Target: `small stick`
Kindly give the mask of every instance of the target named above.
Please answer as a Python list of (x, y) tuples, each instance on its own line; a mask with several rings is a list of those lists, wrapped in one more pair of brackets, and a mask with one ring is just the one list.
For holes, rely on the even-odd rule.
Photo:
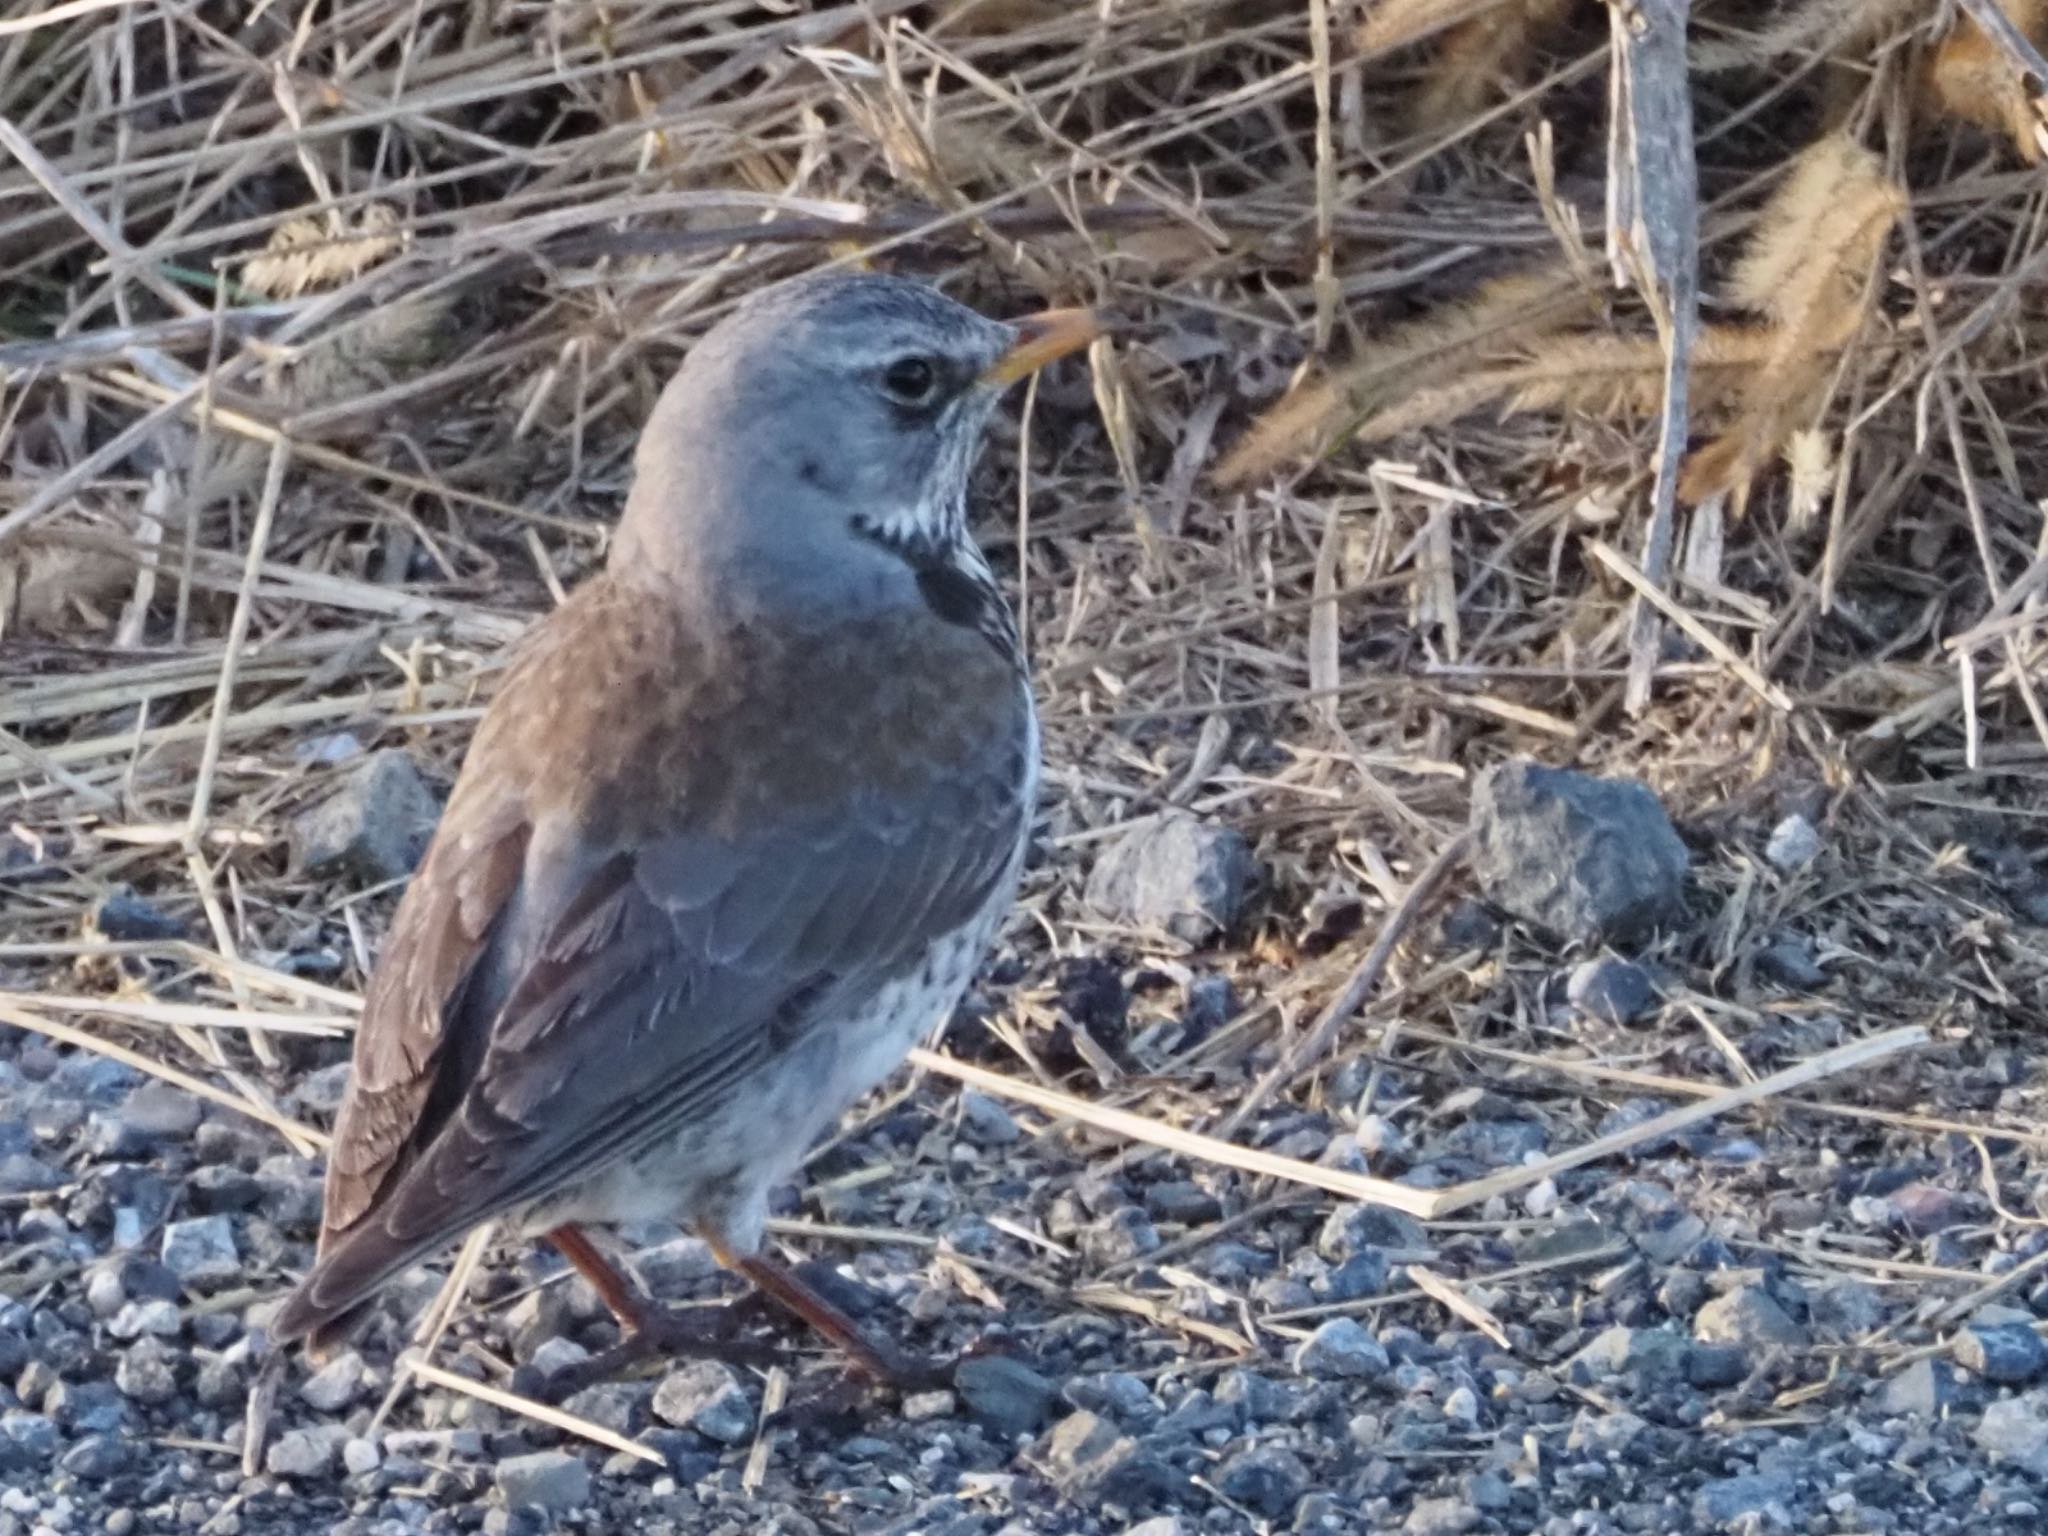
[[(1345, 985), (1310, 1028), (1215, 1127), (1215, 1135), (1227, 1137), (1326, 1054), (1345, 1022), (1374, 993), (1393, 953), (1424, 905), (1468, 850), (1471, 836), (1467, 831), (1452, 838), (1413, 881), (1397, 906), (1390, 912), (1377, 938)], [(1381, 1046), (1382, 1051), (1391, 1048), (1396, 1022)]]
[(536, 1400), (471, 1380), (430, 1362), (413, 1350), (401, 1355), (399, 1365), (417, 1379), (448, 1390), (452, 1390), (658, 1466), (666, 1465), (662, 1456), (650, 1448), (590, 1420)]

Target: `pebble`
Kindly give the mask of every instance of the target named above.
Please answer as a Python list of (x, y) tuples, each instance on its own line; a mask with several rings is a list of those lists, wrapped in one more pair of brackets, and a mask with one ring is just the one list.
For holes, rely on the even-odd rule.
[(228, 1283), (240, 1277), (241, 1264), (230, 1219), (222, 1213), (172, 1222), (164, 1230), (160, 1253), (163, 1264), (187, 1286), (209, 1287)]
[(1747, 1352), (1739, 1345), (1730, 1343), (1700, 1343), (1687, 1350), (1685, 1357), (1685, 1378), (1690, 1385), (1706, 1391), (1733, 1386), (1746, 1378), (1749, 1368)]
[(1953, 1371), (1946, 1361), (1922, 1357), (1891, 1377), (1885, 1384), (1881, 1394), (1883, 1409), (1888, 1415), (1935, 1420), (1945, 1414), (1956, 1398), (1956, 1385)]
[(1192, 945), (1201, 945), (1232, 928), (1245, 908), (1258, 869), (1248, 842), (1235, 828), (1206, 822), (1188, 813), (1176, 811), (1148, 818), (1129, 829), (1098, 856), (1085, 884), (1085, 901), (1108, 919), (1146, 929), (1162, 930)]
[(1767, 860), (1776, 868), (1785, 872), (1795, 872), (1812, 863), (1822, 850), (1822, 839), (1812, 823), (1804, 814), (1794, 813), (1783, 818), (1773, 829), (1768, 838), (1765, 853)]
[(2038, 1379), (2048, 1368), (2048, 1346), (2032, 1328), (2026, 1325), (1973, 1323), (1957, 1333), (1951, 1350), (1957, 1363), (1989, 1382), (2000, 1385), (2025, 1385)]
[(325, 1414), (338, 1413), (354, 1401), (363, 1386), (365, 1378), (364, 1362), (357, 1352), (349, 1350), (335, 1356), (300, 1385), (299, 1396), (316, 1411)]
[(1322, 1323), (1295, 1351), (1293, 1363), (1297, 1371), (1311, 1378), (1357, 1380), (1383, 1376), (1391, 1366), (1387, 1350), (1355, 1319), (1340, 1316)]
[(153, 1405), (169, 1402), (178, 1394), (171, 1353), (153, 1338), (143, 1338), (121, 1354), (114, 1378), (116, 1387), (125, 1396), (138, 1402)]
[(127, 1097), (120, 1110), (121, 1121), (145, 1137), (165, 1141), (182, 1141), (192, 1138), (202, 1120), (201, 1102), (193, 1095), (167, 1082), (151, 1079), (136, 1087)]
[[(1701, 1486), (1693, 1500), (1694, 1519), (1710, 1527), (1731, 1525), (1747, 1516), (1764, 1514), (1775, 1506), (1781, 1506), (1793, 1496), (1795, 1489), (1790, 1477), (1782, 1472), (1733, 1476), (1711, 1481)], [(1790, 1518), (1772, 1522), (1787, 1527)]]
[(346, 1440), (341, 1449), (341, 1457), (344, 1468), (351, 1476), (362, 1476), (376, 1469), (382, 1462), (382, 1454), (375, 1440), (357, 1436)]
[(908, 1394), (902, 1400), (901, 1409), (904, 1420), (913, 1423), (952, 1417), (959, 1403), (951, 1391), (941, 1389)]
[(1477, 1527), (1484, 1519), (1483, 1514), (1468, 1501), (1453, 1497), (1419, 1499), (1400, 1529), (1409, 1536), (1461, 1536)]
[(111, 1337), (121, 1340), (132, 1340), (143, 1336), (174, 1337), (182, 1330), (182, 1314), (176, 1304), (168, 1300), (151, 1299), (124, 1303), (108, 1323), (107, 1330)]
[(1767, 1290), (1757, 1285), (1743, 1285), (1702, 1305), (1694, 1317), (1694, 1336), (1700, 1343), (1737, 1345), (1752, 1350), (1804, 1347), (1809, 1341), (1808, 1331), (1791, 1317)]
[(1216, 1475), (1218, 1488), (1225, 1496), (1270, 1520), (1285, 1519), (1310, 1486), (1310, 1473), (1299, 1457), (1279, 1446), (1254, 1446), (1238, 1452), (1225, 1461)]
[(560, 1451), (541, 1451), (500, 1460), (495, 1469), (494, 1482), (510, 1508), (532, 1505), (550, 1512), (563, 1512), (588, 1504), (592, 1487), (589, 1469), (579, 1457)]
[(736, 1444), (751, 1436), (754, 1425), (754, 1408), (734, 1371), (720, 1361), (692, 1361), (669, 1373), (658, 1386), (650, 1408), (656, 1418), (669, 1425), (691, 1429), (722, 1444)]
[(1600, 778), (1517, 759), (1482, 773), (1471, 796), (1472, 870), (1490, 903), (1563, 939), (1626, 944), (1682, 917), (1690, 856), (1653, 792), (1638, 781)]
[(342, 874), (365, 884), (381, 884), (410, 874), (424, 853), (440, 813), (440, 803), (408, 753), (396, 748), (373, 752), (344, 774), (335, 793), (293, 820), (291, 836), (302, 870), (316, 878)]
[(1106, 1268), (1140, 1258), (1158, 1249), (1162, 1241), (1150, 1218), (1138, 1206), (1122, 1206), (1077, 1233), (1078, 1246), (1086, 1262), (1096, 1269)]
[(1048, 1432), (1039, 1446), (1037, 1457), (1060, 1492), (1073, 1502), (1083, 1504), (1101, 1501), (1130, 1505), (1177, 1493), (1184, 1480), (1138, 1440), (1119, 1434), (1114, 1424), (1085, 1409), (1066, 1416)]
[(1991, 1402), (1985, 1409), (1972, 1437), (1977, 1446), (1997, 1462), (2012, 1464), (2036, 1478), (2048, 1478), (2048, 1393), (2038, 1390)]
[(1580, 1015), (1599, 1023), (1618, 1026), (1636, 1022), (1654, 1013), (1662, 998), (1646, 971), (1634, 962), (1612, 956), (1601, 956), (1582, 963), (1571, 972), (1566, 985), (1567, 1000)]
[[(1035, 1432), (1048, 1419), (1058, 1399), (1058, 1388), (1051, 1380), (1023, 1362), (994, 1354), (965, 1358), (954, 1367), (953, 1386), (970, 1417), (996, 1434), (1008, 1437)], [(1142, 1382), (1137, 1382), (1139, 1393), (1149, 1405), (1150, 1398)]]
[(308, 1478), (324, 1476), (333, 1464), (343, 1439), (343, 1434), (331, 1425), (288, 1430), (269, 1445), (263, 1463), (266, 1470), (274, 1476)]
[(1023, 1133), (1009, 1109), (997, 1098), (969, 1087), (960, 1093), (959, 1102), (962, 1130), (968, 1139), (983, 1147), (1010, 1146), (1021, 1140)]

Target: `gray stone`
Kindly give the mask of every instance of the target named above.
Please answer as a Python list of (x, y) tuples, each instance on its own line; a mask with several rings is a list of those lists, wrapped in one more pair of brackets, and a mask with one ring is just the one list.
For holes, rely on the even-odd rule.
[(2026, 1385), (2048, 1371), (2048, 1344), (2029, 1326), (2009, 1324), (1992, 1325), (1979, 1322), (1970, 1324), (1955, 1336), (1952, 1349), (1956, 1362), (1988, 1382), (2001, 1385)]
[(166, 1338), (176, 1336), (182, 1329), (182, 1314), (175, 1303), (159, 1299), (125, 1302), (108, 1324), (108, 1335), (119, 1340), (132, 1340), (146, 1335)]
[(1677, 1332), (1663, 1328), (1632, 1329), (1618, 1324), (1593, 1337), (1568, 1363), (1591, 1380), (1633, 1373), (1658, 1381), (1673, 1379), (1681, 1369), (1688, 1344)]
[(1826, 985), (1829, 976), (1816, 960), (1814, 948), (1807, 940), (1795, 935), (1779, 937), (1757, 953), (1756, 970), (1766, 979), (1795, 990), (1810, 991)]
[(1161, 1247), (1161, 1240), (1146, 1212), (1135, 1206), (1124, 1206), (1110, 1212), (1099, 1220), (1082, 1229), (1078, 1235), (1078, 1246), (1085, 1261), (1093, 1268), (1106, 1268), (1142, 1257)]
[(1795, 1488), (1791, 1478), (1783, 1473), (1761, 1473), (1722, 1478), (1702, 1484), (1693, 1500), (1693, 1518), (1707, 1526), (1726, 1526), (1753, 1515), (1770, 1517), (1773, 1524), (1790, 1525), (1790, 1519), (1782, 1513), (1784, 1503), (1792, 1497)]
[(187, 1286), (206, 1287), (227, 1284), (239, 1278), (242, 1271), (231, 1222), (223, 1213), (170, 1223), (164, 1230), (160, 1255), (163, 1263)]
[(382, 1453), (374, 1440), (362, 1437), (353, 1437), (345, 1441), (341, 1449), (341, 1457), (345, 1471), (352, 1476), (361, 1476), (376, 1469), (382, 1463)]
[(1464, 1499), (1445, 1497), (1418, 1500), (1401, 1528), (1411, 1536), (1460, 1536), (1478, 1526), (1483, 1518), (1481, 1512)]
[(170, 1353), (153, 1338), (144, 1338), (123, 1353), (115, 1369), (115, 1385), (123, 1395), (138, 1402), (154, 1405), (168, 1402), (177, 1396), (177, 1386)]
[(1472, 794), (1473, 870), (1486, 897), (1502, 909), (1561, 938), (1583, 942), (1635, 940), (1681, 917), (1690, 856), (1653, 793), (1639, 782), (1604, 779), (1521, 760), (1498, 765), (1482, 775)]
[(105, 939), (112, 942), (146, 942), (180, 938), (186, 936), (186, 925), (136, 893), (130, 885), (122, 884), (111, 887), (95, 904), (91, 915), (92, 927)]
[(999, 1100), (988, 1094), (970, 1088), (962, 1090), (959, 1100), (962, 1129), (968, 1139), (983, 1147), (1009, 1146), (1019, 1141), (1023, 1133), (1008, 1108)]
[(586, 1506), (591, 1496), (591, 1475), (581, 1458), (561, 1451), (542, 1451), (500, 1460), (495, 1471), (495, 1483), (509, 1507), (516, 1508), (531, 1505), (554, 1513)]
[(339, 1354), (322, 1366), (301, 1385), (298, 1395), (317, 1412), (329, 1414), (340, 1412), (353, 1402), (363, 1387), (365, 1375), (363, 1358), (352, 1349)]
[(1805, 815), (1795, 813), (1785, 817), (1773, 829), (1766, 845), (1766, 859), (1781, 871), (1791, 872), (1807, 867), (1823, 849), (1820, 835)]
[(119, 1473), (127, 1465), (129, 1454), (126, 1442), (118, 1434), (100, 1433), (87, 1436), (77, 1441), (58, 1460), (59, 1471), (83, 1481), (102, 1481)]
[(1173, 1496), (1184, 1482), (1162, 1459), (1131, 1437), (1120, 1435), (1113, 1424), (1093, 1413), (1081, 1410), (1059, 1421), (1041, 1442), (1037, 1457), (1060, 1492), (1075, 1503), (1110, 1502), (1126, 1505)]
[(1890, 1415), (1934, 1420), (1942, 1416), (1954, 1402), (1957, 1394), (1954, 1373), (1948, 1362), (1932, 1358), (1920, 1358), (1885, 1382), (1881, 1397), (1884, 1411)]
[(1267, 1518), (1277, 1520), (1286, 1518), (1309, 1487), (1310, 1475), (1302, 1461), (1290, 1451), (1277, 1446), (1254, 1446), (1229, 1457), (1216, 1474), (1218, 1488), (1225, 1496)]
[(1243, 912), (1256, 872), (1256, 863), (1243, 836), (1231, 827), (1210, 824), (1177, 810), (1144, 820), (1127, 831), (1098, 857), (1085, 886), (1086, 901), (1107, 918), (1140, 927), (1163, 930), (1191, 944), (1202, 944), (1232, 927)]
[(338, 1426), (323, 1425), (286, 1431), (270, 1444), (264, 1458), (265, 1470), (275, 1476), (307, 1478), (324, 1476), (332, 1467), (346, 1435)]
[(384, 883), (410, 874), (424, 853), (440, 813), (439, 801), (406, 752), (387, 748), (373, 753), (346, 773), (331, 797), (299, 815), (292, 825), (292, 838), (302, 869), (316, 877), (343, 875), (367, 884)]
[(2048, 1392), (2038, 1390), (1989, 1403), (1972, 1437), (1976, 1445), (1997, 1462), (2014, 1465), (2035, 1478), (2048, 1478)]
[(1749, 1369), (1747, 1352), (1739, 1345), (1730, 1343), (1695, 1343), (1685, 1354), (1685, 1378), (1690, 1385), (1706, 1391), (1733, 1386), (1746, 1378)]
[(0, 1413), (0, 1439), (6, 1443), (10, 1459), (19, 1463), (40, 1465), (51, 1459), (59, 1449), (60, 1437), (56, 1424), (43, 1414), (14, 1409)]
[(651, 1406), (654, 1416), (666, 1424), (693, 1430), (723, 1444), (735, 1444), (750, 1437), (754, 1426), (754, 1409), (736, 1374), (720, 1361), (693, 1361), (668, 1374), (657, 1388)]
[(1743, 1285), (1702, 1305), (1694, 1317), (1694, 1336), (1700, 1343), (1737, 1345), (1756, 1352), (1772, 1348), (1799, 1348), (1809, 1343), (1808, 1331), (1793, 1319), (1761, 1285)]
[(1566, 983), (1567, 1000), (1580, 1015), (1600, 1023), (1619, 1026), (1633, 1023), (1653, 1013), (1662, 999), (1646, 970), (1633, 962), (1612, 956), (1601, 956), (1584, 962), (1573, 970)]
[(120, 1111), (121, 1120), (145, 1136), (160, 1140), (186, 1140), (193, 1135), (201, 1122), (201, 1105), (196, 1097), (169, 1083), (153, 1079), (139, 1086), (128, 1095)]
[(1177, 1516), (1167, 1515), (1148, 1519), (1125, 1528), (1121, 1536), (1189, 1536), (1189, 1527)]
[(1379, 1377), (1390, 1368), (1390, 1359), (1386, 1350), (1357, 1320), (1339, 1316), (1322, 1323), (1296, 1350), (1293, 1363), (1299, 1373), (1310, 1378), (1355, 1380)]
[(1024, 1363), (1001, 1356), (989, 1355), (965, 1358), (954, 1367), (953, 1387), (969, 1416), (993, 1432), (1006, 1437), (1035, 1432), (1050, 1415), (1058, 1399), (1058, 1388), (1052, 1381)]

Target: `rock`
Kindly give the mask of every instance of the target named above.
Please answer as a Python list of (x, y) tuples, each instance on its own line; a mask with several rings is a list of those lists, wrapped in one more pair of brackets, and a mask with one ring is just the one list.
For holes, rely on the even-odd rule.
[(1732, 1386), (1744, 1380), (1748, 1373), (1748, 1355), (1741, 1346), (1729, 1343), (1696, 1344), (1686, 1351), (1684, 1366), (1686, 1382), (1702, 1390), (1713, 1390)]
[(1769, 837), (1765, 852), (1767, 860), (1780, 871), (1791, 872), (1805, 868), (1818, 856), (1822, 848), (1821, 838), (1812, 823), (1802, 814), (1795, 813), (1787, 816), (1774, 827)]
[(209, 1287), (229, 1283), (241, 1277), (241, 1264), (229, 1218), (221, 1213), (171, 1223), (165, 1227), (160, 1253), (162, 1261), (186, 1286)]
[(1442, 1411), (1444, 1417), (1471, 1428), (1478, 1425), (1480, 1417), (1480, 1406), (1477, 1394), (1470, 1386), (1459, 1385), (1452, 1390), (1444, 1399)]
[(104, 939), (113, 942), (145, 942), (182, 938), (188, 931), (184, 923), (137, 894), (131, 886), (123, 884), (111, 887), (95, 904), (90, 915), (91, 927)]
[(1703, 1344), (1734, 1344), (1758, 1353), (1771, 1348), (1799, 1348), (1809, 1343), (1808, 1330), (1792, 1319), (1762, 1285), (1743, 1285), (1702, 1305), (1694, 1317), (1694, 1337)]
[(176, 1303), (159, 1299), (125, 1302), (108, 1324), (108, 1335), (118, 1340), (132, 1340), (146, 1335), (163, 1338), (174, 1337), (181, 1331), (183, 1320)]
[(1167, 1515), (1145, 1520), (1137, 1524), (1126, 1527), (1121, 1536), (1190, 1536), (1189, 1529), (1178, 1516)]
[(906, 1422), (916, 1423), (952, 1417), (958, 1406), (958, 1400), (950, 1390), (940, 1389), (930, 1391), (910, 1393), (902, 1399), (900, 1412)]
[(352, 1349), (337, 1355), (318, 1370), (300, 1386), (299, 1395), (307, 1404), (318, 1412), (327, 1414), (338, 1413), (352, 1403), (363, 1386), (365, 1373), (362, 1357)]
[(1309, 1487), (1310, 1475), (1302, 1461), (1291, 1452), (1276, 1446), (1254, 1446), (1229, 1457), (1216, 1475), (1218, 1488), (1226, 1497), (1272, 1520), (1285, 1519)]
[(408, 876), (424, 853), (440, 813), (439, 802), (408, 754), (398, 748), (376, 751), (346, 773), (334, 795), (298, 816), (292, 826), (292, 840), (305, 873), (317, 877), (343, 875), (367, 884), (379, 884)]
[(1347, 1317), (1337, 1317), (1323, 1323), (1296, 1350), (1293, 1363), (1298, 1373), (1311, 1378), (1357, 1380), (1381, 1376), (1390, 1368), (1390, 1358), (1385, 1348), (1359, 1322)]
[(47, 1463), (58, 1451), (60, 1440), (57, 1426), (43, 1414), (14, 1409), (0, 1413), (0, 1467), (10, 1463), (17, 1466), (40, 1466)]
[(2027, 1385), (2048, 1370), (2048, 1346), (2032, 1328), (2025, 1325), (1973, 1323), (1956, 1335), (1952, 1348), (1956, 1362), (1988, 1382), (2000, 1385)]
[(2037, 1390), (1988, 1404), (1971, 1439), (1996, 1462), (2014, 1465), (2034, 1478), (2048, 1478), (2048, 1392)]
[(1441, 945), (1445, 952), (1458, 952), (1475, 949), (1490, 949), (1499, 941), (1503, 924), (1484, 903), (1466, 898), (1454, 903), (1445, 914), (1439, 929)]
[(1409, 1536), (1460, 1536), (1478, 1526), (1485, 1517), (1465, 1499), (1445, 1497), (1418, 1500), (1401, 1528)]
[(1580, 1015), (1600, 1023), (1618, 1026), (1632, 1023), (1653, 1013), (1662, 997), (1642, 966), (1614, 956), (1600, 956), (1574, 968), (1566, 984), (1567, 1000)]
[(1690, 856), (1653, 793), (1639, 782), (1598, 778), (1522, 760), (1495, 766), (1480, 777), (1472, 798), (1473, 870), (1486, 897), (1496, 906), (1561, 938), (1583, 942), (1629, 942), (1681, 917)]
[(963, 1358), (953, 1369), (953, 1387), (970, 1417), (994, 1433), (1006, 1437), (1035, 1432), (1050, 1415), (1058, 1399), (1058, 1389), (1051, 1380), (1020, 1361), (996, 1355)]
[(123, 1395), (135, 1401), (152, 1405), (169, 1402), (177, 1396), (177, 1385), (172, 1365), (173, 1355), (153, 1338), (144, 1338), (122, 1354), (115, 1370), (115, 1385)]
[(1077, 1504), (1112, 1502), (1127, 1506), (1174, 1494), (1183, 1482), (1160, 1458), (1131, 1437), (1120, 1435), (1112, 1424), (1091, 1412), (1081, 1411), (1069, 1415), (1052, 1428), (1039, 1447), (1038, 1459), (1061, 1494)]
[(128, 1447), (121, 1436), (102, 1433), (89, 1435), (77, 1441), (58, 1459), (59, 1472), (81, 1480), (91, 1482), (101, 1481), (116, 1475), (127, 1466), (129, 1458)]
[(754, 1408), (734, 1371), (719, 1361), (692, 1361), (667, 1375), (656, 1390), (651, 1407), (654, 1417), (679, 1428), (688, 1428), (722, 1444), (736, 1444), (750, 1437), (754, 1426)]
[(1086, 883), (1085, 900), (1106, 918), (1140, 927), (1164, 930), (1190, 944), (1202, 944), (1231, 928), (1243, 911), (1257, 869), (1248, 844), (1236, 829), (1207, 823), (1178, 810), (1150, 818), (1135, 825), (1099, 855)]
[(1635, 1373), (1650, 1381), (1668, 1381), (1680, 1371), (1688, 1345), (1680, 1335), (1666, 1328), (1633, 1329), (1619, 1324), (1602, 1331), (1576, 1353), (1567, 1364), (1589, 1380)]
[(149, 1139), (169, 1141), (184, 1141), (196, 1132), (202, 1117), (200, 1100), (170, 1083), (152, 1079), (140, 1085), (127, 1096), (120, 1112), (122, 1121)]
[(382, 1454), (376, 1442), (365, 1437), (353, 1437), (345, 1441), (341, 1449), (341, 1457), (345, 1471), (352, 1476), (361, 1476), (376, 1469), (382, 1462)]
[(1000, 1100), (969, 1087), (960, 1093), (959, 1102), (962, 1130), (969, 1140), (983, 1147), (1009, 1146), (1019, 1142), (1023, 1133), (1008, 1109)]
[(287, 1431), (270, 1444), (265, 1454), (264, 1469), (275, 1476), (307, 1478), (324, 1476), (331, 1468), (345, 1438), (345, 1433), (335, 1426), (315, 1426)]
[(1886, 1381), (1881, 1396), (1883, 1411), (1889, 1415), (1937, 1420), (1944, 1415), (1955, 1401), (1957, 1394), (1953, 1370), (1944, 1360), (1922, 1357)]
[(1816, 960), (1812, 944), (1797, 936), (1785, 936), (1775, 940), (1757, 953), (1756, 968), (1761, 976), (1782, 986), (1801, 991), (1811, 991), (1826, 985), (1829, 976)]
[(1214, 1194), (1191, 1181), (1174, 1180), (1153, 1184), (1144, 1191), (1145, 1210), (1156, 1220), (1184, 1225), (1201, 1225), (1218, 1220), (1222, 1214), (1221, 1203)]
[[(1796, 1487), (1789, 1475), (1782, 1473), (1762, 1473), (1723, 1478), (1704, 1483), (1695, 1494), (1692, 1507), (1695, 1520), (1708, 1527), (1731, 1525), (1747, 1516), (1763, 1516), (1792, 1497)], [(1789, 1528), (1790, 1516), (1781, 1516), (1772, 1522)]]
[(587, 1504), (591, 1494), (591, 1475), (581, 1458), (561, 1451), (542, 1451), (500, 1460), (495, 1471), (495, 1483), (510, 1508), (532, 1505), (551, 1512), (567, 1511)]
[(1092, 1267), (1102, 1269), (1142, 1257), (1161, 1247), (1161, 1240), (1149, 1217), (1137, 1206), (1123, 1206), (1081, 1230), (1078, 1236), (1078, 1246), (1085, 1261)]

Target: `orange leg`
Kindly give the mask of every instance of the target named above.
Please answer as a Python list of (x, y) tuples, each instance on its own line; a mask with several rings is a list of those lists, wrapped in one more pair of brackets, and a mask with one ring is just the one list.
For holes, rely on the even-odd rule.
[(905, 1388), (944, 1385), (945, 1375), (930, 1364), (866, 1333), (838, 1306), (785, 1266), (759, 1255), (739, 1256), (714, 1241), (711, 1248), (722, 1265), (744, 1276), (762, 1292), (813, 1327), (822, 1337), (845, 1353), (869, 1378)]

